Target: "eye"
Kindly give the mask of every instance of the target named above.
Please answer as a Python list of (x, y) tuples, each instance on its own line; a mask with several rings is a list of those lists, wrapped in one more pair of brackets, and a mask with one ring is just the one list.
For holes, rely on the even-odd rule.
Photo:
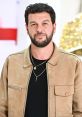
[(31, 28), (36, 29), (37, 28), (37, 24), (36, 23), (32, 23), (31, 26)]
[(45, 22), (44, 21), (43, 26), (48, 26), (48, 24), (49, 23)]
[(31, 26), (36, 26), (36, 24), (34, 23), (32, 23)]
[(44, 22), (43, 25), (47, 25), (49, 23)]

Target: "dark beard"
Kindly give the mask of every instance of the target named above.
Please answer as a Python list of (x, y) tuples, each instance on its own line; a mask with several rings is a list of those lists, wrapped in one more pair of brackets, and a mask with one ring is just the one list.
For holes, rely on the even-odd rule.
[(36, 39), (31, 37), (30, 33), (29, 36), (31, 40), (32, 43), (36, 46), (41, 48), (46, 46), (51, 42), (53, 35), (53, 30), (51, 34), (48, 38), (46, 35), (46, 40), (45, 40), (41, 42), (36, 41)]

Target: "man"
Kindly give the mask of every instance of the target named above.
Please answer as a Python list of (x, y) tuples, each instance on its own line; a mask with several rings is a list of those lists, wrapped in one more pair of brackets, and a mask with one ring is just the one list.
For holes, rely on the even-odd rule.
[(25, 19), (27, 32), (31, 40), (31, 44), (28, 49), (26, 49), (23, 51), (9, 56), (6, 61), (3, 68), (0, 81), (0, 117), (82, 117), (82, 101), (81, 103), (82, 95), (82, 66), (81, 62), (75, 55), (69, 54), (66, 53), (57, 48), (53, 41), (52, 42), (53, 35), (56, 29), (55, 18), (55, 13), (52, 7), (46, 4), (40, 3), (36, 3), (31, 5), (30, 5), (26, 8), (25, 13)]

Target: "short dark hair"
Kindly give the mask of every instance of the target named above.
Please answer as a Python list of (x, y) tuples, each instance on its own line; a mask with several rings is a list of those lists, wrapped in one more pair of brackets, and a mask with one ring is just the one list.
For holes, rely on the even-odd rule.
[(51, 18), (52, 23), (54, 24), (55, 22), (56, 16), (55, 12), (53, 8), (47, 4), (43, 3), (36, 3), (34, 4), (30, 4), (30, 5), (26, 7), (25, 14), (25, 22), (28, 26), (28, 15), (32, 13), (32, 14), (37, 13), (45, 12), (49, 13), (49, 14)]

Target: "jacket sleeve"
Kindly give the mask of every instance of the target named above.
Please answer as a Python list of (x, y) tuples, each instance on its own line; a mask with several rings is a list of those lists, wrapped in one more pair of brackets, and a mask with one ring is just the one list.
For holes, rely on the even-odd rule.
[(7, 95), (8, 90), (7, 87), (8, 87), (7, 84), (7, 65), (8, 67), (7, 62), (8, 64), (7, 59), (5, 63), (6, 64), (4, 64), (0, 78), (0, 117), (8, 117), (8, 103), (7, 99), (8, 101), (7, 97), (8, 93)]
[(82, 62), (80, 61), (81, 62), (78, 61), (76, 66), (75, 75), (74, 87), (74, 91), (73, 102), (73, 117), (82, 117)]

